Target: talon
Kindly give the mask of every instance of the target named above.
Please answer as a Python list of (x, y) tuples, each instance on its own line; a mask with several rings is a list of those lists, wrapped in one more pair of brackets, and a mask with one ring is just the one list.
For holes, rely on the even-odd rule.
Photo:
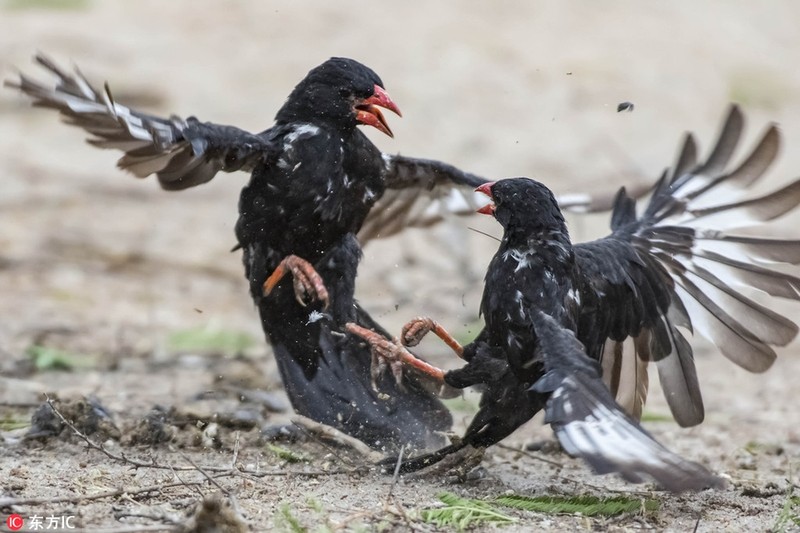
[(378, 380), (386, 369), (386, 364), (385, 360), (380, 357), (374, 350), (371, 354), (371, 364), (370, 368), (371, 384), (372, 388), (376, 393), (380, 391), (378, 385)]
[(438, 323), (429, 317), (415, 317), (405, 324), (402, 329), (401, 338), (405, 346), (414, 346), (418, 344), (424, 336), (431, 332), (435, 334), (442, 340), (455, 352), (458, 357), (463, 358), (463, 348), (457, 340), (450, 334)]
[(401, 391), (405, 391), (405, 387), (403, 383), (403, 365), (402, 361), (394, 361), (396, 362), (389, 363), (389, 367), (395, 379), (396, 385)]
[(371, 354), (370, 370), (371, 386), (374, 392), (378, 392), (377, 381), (380, 375), (378, 367), (380, 363), (379, 359), (376, 354), (372, 353)]
[(423, 337), (433, 330), (436, 324), (430, 317), (414, 317), (402, 327), (401, 336), (403, 345), (408, 346), (415, 346), (420, 343)]
[(347, 331), (360, 337), (365, 340), (370, 344), (371, 352), (371, 363), (370, 372), (373, 389), (377, 392), (379, 391), (377, 384), (378, 380), (388, 367), (392, 372), (399, 385), (402, 383), (402, 373), (403, 368), (402, 358), (400, 352), (404, 350), (397, 339), (390, 340), (374, 331), (365, 328), (353, 323), (348, 323), (344, 326)]
[(303, 307), (307, 307), (306, 297), (310, 296), (306, 290), (307, 280), (302, 279), (302, 275), (300, 276), (293, 276), (293, 288), (295, 296), (295, 300)]
[[(397, 339), (390, 340), (374, 331), (362, 327), (354, 323), (347, 323), (344, 328), (349, 332), (367, 341), (370, 345), (373, 356), (383, 360), (383, 364), (388, 364), (397, 380), (402, 379), (402, 366), (414, 367), (419, 372), (430, 376), (439, 382), (443, 382), (444, 371), (418, 358), (405, 349)], [(381, 367), (381, 373), (385, 367)]]
[(283, 259), (268, 278), (264, 281), (262, 291), (265, 297), (269, 295), (287, 273), (291, 273), (293, 277), (293, 287), (296, 301), (305, 308), (307, 299), (320, 301), (326, 310), (329, 305), (329, 295), (321, 277), (310, 263), (296, 255), (289, 255)]

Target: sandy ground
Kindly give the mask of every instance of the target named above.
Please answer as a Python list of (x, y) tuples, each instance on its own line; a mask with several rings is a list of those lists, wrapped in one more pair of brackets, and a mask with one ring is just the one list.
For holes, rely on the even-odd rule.
[[(245, 175), (226, 175), (203, 187), (178, 194), (165, 193), (151, 180), (137, 181), (114, 169), (115, 155), (83, 145), (81, 135), (7, 90), (0, 93), (0, 421), (28, 421), (44, 389), (65, 399), (93, 393), (111, 413), (124, 438), (107, 440), (108, 451), (174, 468), (137, 468), (86, 447), (78, 438), (41, 443), (19, 440), (27, 428), (0, 431), (0, 498), (33, 499), (0, 509), (0, 514), (76, 516), (74, 523), (87, 531), (119, 531), (182, 522), (202, 497), (221, 490), (232, 496), (253, 531), (294, 530), (285, 508), (308, 530), (433, 530), (413, 513), (436, 504), (440, 490), (484, 498), (504, 494), (610, 494), (641, 490), (609, 477), (595, 478), (580, 464), (564, 456), (525, 455), (498, 448), (487, 454), (484, 479), (451, 486), (444, 480), (400, 480), (389, 499), (391, 477), (353, 472), (353, 460), (314, 443), (297, 445), (312, 462), (289, 465), (263, 446), (241, 417), (223, 423), (214, 413), (239, 410), (227, 391), (250, 387), (273, 392), (268, 401), (281, 402), (279, 382), (247, 293), (238, 254), (231, 254), (237, 197)], [(625, 2), (440, 2), (434, 3), (133, 1), (0, 1), (0, 74), (11, 78), (16, 67), (31, 70), (29, 59), (37, 49), (80, 65), (91, 80), (110, 80), (117, 100), (162, 114), (176, 113), (257, 130), (265, 128), (289, 91), (308, 69), (335, 54), (359, 59), (379, 72), (405, 117), (391, 120), (395, 140), (368, 133), (383, 150), (441, 159), (488, 177), (526, 174), (544, 181), (558, 192), (607, 191), (626, 182), (655, 179), (672, 158), (683, 130), (694, 130), (707, 148), (729, 101), (741, 102), (749, 120), (748, 141), (770, 120), (779, 122), (789, 148), (800, 141), (800, 5), (789, 0), (769, 4), (683, 1), (660, 4)], [(697, 359), (709, 415), (701, 427), (683, 430), (659, 417), (669, 413), (655, 385), (646, 426), (666, 445), (730, 478), (728, 490), (682, 497), (644, 490), (660, 501), (660, 511), (605, 519), (507, 511), (519, 520), (504, 531), (649, 529), (675, 531), (767, 531), (776, 523), (800, 464), (800, 418), (796, 406), (800, 365), (795, 346), (781, 351), (779, 360), (766, 375), (748, 375), (701, 345)], [(482, 274), (495, 243), (466, 229), (467, 225), (498, 234), (490, 222), (460, 221), (427, 234), (415, 232), (367, 246), (357, 289), (362, 303), (392, 330), (417, 313), (432, 314), (467, 338), (475, 329)], [(171, 446), (131, 446), (136, 424), (155, 405), (173, 407), (190, 421)], [(55, 347), (76, 355), (80, 367), (71, 372), (33, 369), (27, 354), (31, 346)], [(176, 346), (176, 335), (187, 334), (250, 340), (243, 358), (230, 346), (201, 349)], [(787, 148), (770, 178), (774, 184), (798, 175), (800, 152)], [(226, 469), (233, 462), (260, 475), (225, 477), (212, 484), (191, 464)], [(604, 232), (604, 217), (570, 219), (574, 238), (589, 238)], [(507, 440), (510, 447), (551, 437), (538, 418)], [(140, 494), (128, 493), (88, 501), (80, 496), (182, 482), (188, 484)], [(256, 410), (258, 423), (287, 421), (290, 414), (274, 414), (261, 403)], [(468, 419), (475, 397), (453, 405), (459, 421)], [(783, 221), (777, 231), (791, 236), (797, 222)], [(622, 100), (636, 104), (633, 113), (615, 112)], [(787, 315), (798, 317), (797, 308), (782, 306)], [(441, 355), (441, 365), (457, 364)]]

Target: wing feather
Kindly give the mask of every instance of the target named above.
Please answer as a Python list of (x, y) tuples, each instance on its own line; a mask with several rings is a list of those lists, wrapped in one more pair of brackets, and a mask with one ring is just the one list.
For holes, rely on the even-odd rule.
[[(656, 361), (661, 383), (674, 416), (681, 425), (693, 425), (703, 420), (703, 405), (690, 344), (678, 328), (698, 332), (712, 341), (727, 358), (751, 372), (763, 372), (776, 360), (775, 346), (784, 346), (798, 335), (797, 324), (749, 296), (747, 291), (758, 290), (771, 296), (800, 301), (800, 277), (782, 267), (800, 264), (800, 241), (739, 235), (722, 230), (765, 223), (795, 210), (800, 203), (800, 179), (757, 198), (747, 191), (771, 166), (780, 150), (779, 130), (771, 124), (748, 156), (732, 170), (727, 170), (743, 132), (744, 118), (739, 108), (731, 107), (713, 150), (704, 162), (697, 164), (697, 147), (693, 137), (687, 134), (672, 172), (663, 174), (641, 216), (636, 219), (630, 201), (618, 199), (611, 223), (613, 233), (607, 238), (575, 246), (583, 300), (593, 302), (579, 322), (578, 334), (590, 353), (606, 357), (608, 342), (621, 343), (627, 337), (648, 336), (648, 351), (637, 349), (638, 356)], [(616, 366), (604, 362), (608, 384), (621, 379)], [(591, 321), (592, 309), (601, 309), (613, 318)]]
[(617, 472), (626, 480), (636, 483), (651, 478), (670, 491), (677, 492), (723, 486), (723, 482), (702, 466), (678, 456), (660, 444), (618, 405), (602, 381), (599, 366), (586, 355), (581, 344), (570, 330), (562, 327), (551, 317), (535, 309), (531, 315), (546, 373), (531, 389), (541, 393), (551, 392), (546, 404), (546, 422), (550, 424), (563, 447), (570, 454), (582, 458), (599, 474)]
[(94, 137), (87, 140), (95, 146), (125, 151), (117, 165), (139, 177), (156, 174), (162, 187), (168, 190), (180, 190), (207, 182), (219, 171), (251, 170), (259, 161), (270, 162), (279, 150), (269, 139), (267, 132), (255, 135), (233, 127), (201, 122), (192, 117), (186, 120), (176, 117), (165, 119), (138, 112), (116, 102), (107, 83), (102, 91), (95, 89), (76, 67), (74, 73), (68, 73), (44, 55), (36, 54), (35, 61), (57, 77), (55, 87), (42, 84), (24, 75), (16, 82), (6, 81), (5, 85), (18, 90), (32, 98), (34, 106), (57, 109), (66, 123), (82, 128)]

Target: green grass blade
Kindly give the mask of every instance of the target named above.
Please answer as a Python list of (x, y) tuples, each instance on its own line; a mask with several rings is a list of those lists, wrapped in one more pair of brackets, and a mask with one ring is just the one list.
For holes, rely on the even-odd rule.
[(420, 519), (424, 522), (436, 525), (438, 527), (453, 527), (460, 531), (472, 526), (485, 523), (504, 524), (515, 522), (516, 519), (502, 513), (491, 503), (479, 500), (461, 498), (453, 493), (443, 492), (437, 496), (446, 506), (438, 508), (425, 509), (420, 512)]
[(625, 513), (646, 512), (654, 512), (659, 510), (659, 502), (654, 499), (631, 498), (622, 496), (603, 498), (585, 495), (581, 496), (539, 496), (533, 497), (517, 495), (500, 496), (495, 500), (498, 504), (523, 510), (554, 514), (574, 514), (579, 513), (585, 516), (614, 516)]
[(274, 454), (280, 459), (290, 463), (305, 463), (310, 462), (308, 458), (303, 455), (278, 445), (268, 443), (264, 445), (268, 450)]

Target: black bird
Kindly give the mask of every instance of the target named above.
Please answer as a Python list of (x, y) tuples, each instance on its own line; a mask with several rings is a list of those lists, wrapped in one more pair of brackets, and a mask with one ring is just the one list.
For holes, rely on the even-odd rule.
[[(236, 233), (252, 295), (260, 313), (264, 331), (273, 348), (287, 393), (296, 412), (340, 429), (377, 447), (390, 449), (408, 443), (423, 447), (438, 431), (450, 428), (451, 416), (435, 395), (413, 378), (398, 386), (390, 379), (382, 380), (380, 397), (370, 384), (370, 351), (341, 331), (344, 322), (353, 321), (381, 330), (353, 298), (357, 265), (362, 253), (356, 235), (361, 229), (366, 237), (393, 234), (406, 225), (427, 225), (443, 217), (441, 206), (460, 193), (466, 206), (474, 205), (472, 189), (486, 180), (441, 162), (384, 154), (356, 127), (364, 123), (392, 135), (380, 107), (400, 113), (374, 71), (351, 59), (333, 58), (316, 67), (297, 85), (276, 115), (275, 126), (255, 135), (237, 128), (173, 116), (166, 119), (132, 110), (115, 102), (107, 85), (102, 91), (93, 88), (78, 70), (69, 74), (41, 54), (35, 60), (58, 78), (54, 88), (21, 76), (19, 82), (5, 82), (34, 99), (34, 105), (56, 109), (68, 123), (79, 126), (94, 136), (89, 143), (126, 152), (117, 165), (141, 178), (155, 173), (164, 190), (181, 190), (208, 182), (220, 171), (251, 171), (250, 183), (241, 192)], [(281, 281), (285, 273), (293, 274), (293, 284)]]
[[(487, 181), (441, 162), (382, 153), (356, 126), (366, 124), (392, 135), (380, 107), (400, 113), (374, 71), (351, 59), (333, 58), (316, 67), (297, 85), (276, 115), (274, 126), (256, 135), (237, 128), (173, 116), (167, 119), (135, 111), (114, 101), (107, 83), (103, 91), (93, 88), (78, 70), (71, 75), (40, 54), (34, 59), (58, 78), (55, 87), (45, 86), (21, 74), (19, 82), (5, 82), (34, 99), (34, 105), (58, 110), (66, 121), (92, 133), (91, 145), (125, 151), (117, 165), (141, 178), (155, 173), (164, 190), (181, 190), (208, 182), (219, 172), (250, 171), (251, 180), (241, 193), (236, 233), (250, 287), (292, 404), (298, 413), (340, 429), (376, 447), (395, 447), (407, 442), (421, 446), (437, 431), (449, 428), (451, 419), (445, 407), (413, 377), (401, 387), (380, 377), (381, 397), (370, 386), (370, 350), (341, 332), (344, 322), (352, 321), (382, 331), (353, 298), (361, 240), (394, 234), (407, 226), (426, 227), (443, 218), (447, 212), (470, 213), (477, 207), (471, 189)], [(605, 200), (573, 195), (561, 206), (581, 211), (606, 210)], [(282, 281), (286, 273), (292, 273), (292, 284)]]
[[(460, 443), (404, 463), (405, 471), (423, 467), (466, 445), (487, 446), (502, 440), (544, 407), (565, 449), (585, 457), (596, 466), (611, 459), (614, 429), (607, 435), (570, 432), (570, 426), (591, 411), (595, 414), (614, 397), (638, 420), (648, 390), (647, 363), (655, 361), (663, 390), (676, 421), (684, 427), (702, 422), (704, 410), (691, 347), (683, 332), (696, 330), (711, 340), (727, 358), (751, 372), (764, 372), (776, 358), (773, 346), (786, 346), (799, 332), (794, 323), (739, 291), (737, 284), (788, 300), (800, 300), (800, 279), (773, 265), (800, 264), (800, 241), (756, 237), (723, 231), (731, 228), (753, 226), (790, 212), (800, 204), (800, 179), (768, 195), (755, 197), (749, 189), (764, 173), (779, 151), (779, 130), (772, 124), (752, 153), (735, 170), (725, 170), (741, 135), (743, 119), (738, 107), (732, 107), (713, 152), (704, 163), (696, 164), (696, 146), (691, 136), (686, 139), (673, 171), (662, 174), (644, 211), (637, 218), (635, 202), (620, 190), (611, 219), (611, 235), (585, 244), (572, 244), (560, 208), (548, 187), (527, 178), (506, 179), (478, 187), (494, 201), (479, 211), (493, 214), (504, 229), (501, 244), (488, 269), (481, 308), (486, 324), (474, 342), (461, 349), (432, 319), (415, 319), (405, 327), (401, 339), (411, 346), (430, 330), (444, 338), (469, 362), (463, 368), (444, 373), (436, 368), (428, 373), (454, 387), (484, 386), (481, 407)], [(376, 350), (394, 362), (407, 361), (424, 372), (428, 370), (399, 347), (360, 332), (370, 339)], [(570, 344), (558, 327), (573, 332), (587, 353), (582, 363), (577, 343)], [(600, 395), (598, 362), (611, 395)], [(596, 448), (599, 464), (587, 456), (587, 448)], [(667, 484), (663, 476), (634, 463), (661, 482)], [(627, 424), (611, 409), (618, 423)], [(616, 465), (625, 475), (627, 466)]]

